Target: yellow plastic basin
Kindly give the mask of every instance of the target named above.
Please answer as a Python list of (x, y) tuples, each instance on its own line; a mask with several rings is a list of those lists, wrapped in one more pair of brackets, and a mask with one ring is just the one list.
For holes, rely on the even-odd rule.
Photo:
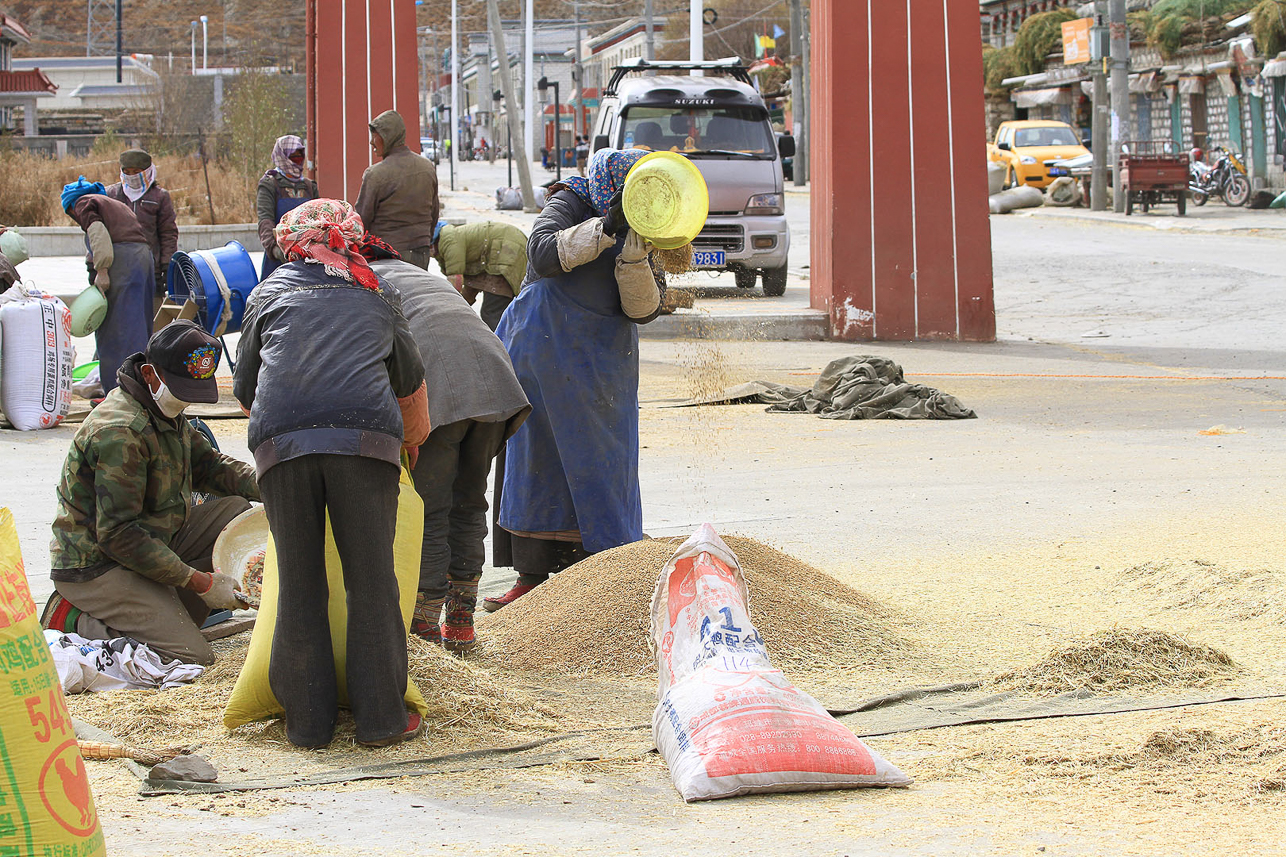
[(638, 160), (627, 175), (623, 191), (623, 207), (627, 221), (634, 230), (660, 249), (677, 249), (689, 243), (699, 234), (705, 223), (709, 207), (708, 188), (698, 168), (687, 158), (674, 152), (657, 151)]

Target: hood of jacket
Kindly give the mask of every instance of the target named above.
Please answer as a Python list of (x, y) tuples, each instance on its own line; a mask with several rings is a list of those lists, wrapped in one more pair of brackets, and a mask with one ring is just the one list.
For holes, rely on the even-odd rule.
[(405, 143), (406, 133), (406, 127), (403, 119), (396, 111), (388, 110), (375, 117), (369, 124), (371, 130), (379, 134), (384, 143), (384, 150), (382, 155), (386, 155), (396, 147)]

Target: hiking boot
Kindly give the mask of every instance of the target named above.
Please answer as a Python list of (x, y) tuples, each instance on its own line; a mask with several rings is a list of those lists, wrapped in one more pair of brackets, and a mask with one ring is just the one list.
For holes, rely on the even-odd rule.
[(522, 596), (533, 590), (536, 586), (517, 583), (504, 595), (497, 597), (488, 597), (484, 599), (483, 608), (488, 612), (495, 612), (512, 603)]
[(440, 630), (444, 646), (450, 651), (458, 653), (466, 652), (476, 647), (476, 638), (474, 630), (474, 613), (476, 608), (478, 582), (474, 580), (452, 580), (445, 606), (446, 619)]
[(417, 591), (416, 600), (410, 628), (411, 633), (432, 644), (442, 644), (439, 621), (445, 599), (430, 599), (424, 591)]
[(65, 598), (55, 591), (51, 594), (41, 615), (40, 622), (43, 629), (56, 631), (60, 633), (75, 633), (78, 619), (83, 611), (75, 607)]
[(358, 740), (358, 745), (375, 748), (386, 747), (414, 739), (419, 735), (423, 728), (423, 721), (419, 713), (409, 713), (408, 718), (408, 725), (405, 731), (384, 738), (371, 741)]

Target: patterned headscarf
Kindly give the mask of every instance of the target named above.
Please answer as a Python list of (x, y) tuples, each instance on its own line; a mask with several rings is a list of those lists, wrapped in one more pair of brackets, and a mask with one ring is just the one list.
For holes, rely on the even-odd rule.
[(308, 201), (286, 213), (273, 231), (279, 246), (286, 255), (288, 261), (309, 260), (322, 263), (328, 273), (372, 290), (379, 290), (378, 279), (361, 254), (360, 242), (365, 231), (360, 217), (346, 201), (332, 199), (318, 199)]
[(156, 178), (156, 166), (152, 164), (145, 168), (143, 172), (132, 175), (126, 175), (122, 169), (120, 176), (123, 191), (128, 199), (132, 202), (136, 202), (141, 199), (155, 182)]
[(587, 202), (600, 215), (606, 215), (610, 206), (610, 202), (615, 193), (623, 188), (626, 175), (634, 164), (650, 152), (639, 149), (618, 150), (612, 149), (598, 149), (587, 164), (586, 177), (574, 176), (563, 180), (563, 184)]
[(401, 260), (401, 255), (393, 247), (371, 233), (367, 232), (362, 237), (358, 243), (358, 248), (363, 257), (369, 261), (390, 260)]
[(285, 177), (294, 180), (299, 179), (302, 175), (303, 167), (292, 162), (289, 157), (294, 151), (304, 148), (302, 140), (296, 135), (285, 135), (276, 140), (272, 153), (272, 161), (275, 169)]

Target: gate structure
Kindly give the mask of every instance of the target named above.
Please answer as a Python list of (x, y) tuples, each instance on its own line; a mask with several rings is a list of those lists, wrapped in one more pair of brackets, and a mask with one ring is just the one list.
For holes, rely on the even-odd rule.
[[(812, 184), (811, 305), (828, 313), (832, 338), (852, 340), (994, 340), (995, 326), (986, 178), (982, 70), (976, 7), (963, 0), (813, 0)], [(362, 172), (372, 161), (366, 123), (384, 109), (396, 109), (407, 122), (409, 146), (418, 151), (418, 67), (414, 0), (308, 0), (308, 147), (322, 195), (356, 199)]]
[(976, 7), (961, 0), (813, 0), (812, 179), (811, 305), (829, 313), (831, 337), (850, 340), (994, 340), (995, 328), (986, 172), (982, 68)]
[(407, 126), (406, 144), (412, 151), (419, 152), (419, 67), (414, 0), (307, 0), (307, 157), (322, 196), (356, 201), (363, 172), (375, 159), (369, 147), (368, 121), (385, 110), (399, 111)]

